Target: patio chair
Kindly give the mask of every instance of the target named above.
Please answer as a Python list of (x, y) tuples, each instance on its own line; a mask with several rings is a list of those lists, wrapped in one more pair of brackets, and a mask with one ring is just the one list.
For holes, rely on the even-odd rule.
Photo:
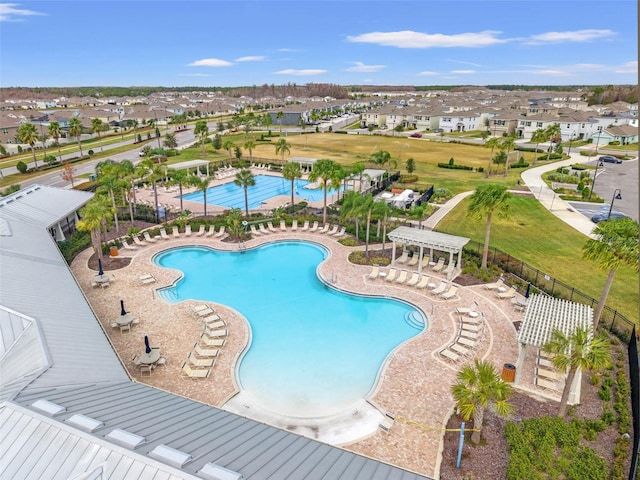
[(190, 352), (188, 355), (188, 360), (193, 366), (198, 367), (213, 367), (215, 363), (215, 358), (198, 358), (192, 353), (194, 352)]
[(216, 319), (212, 319), (206, 318), (203, 320), (204, 328), (209, 330), (213, 330), (226, 327), (226, 322), (218, 318)]
[(100, 284), (100, 287), (104, 289), (105, 288), (110, 288), (110, 281), (105, 281)]
[(509, 289), (504, 292), (498, 292), (496, 293), (496, 297), (502, 299), (509, 299), (515, 297), (516, 293), (516, 291), (514, 287), (510, 287)]
[(437, 287), (432, 290), (431, 289), (431, 293), (435, 295), (439, 295), (445, 292), (447, 288), (448, 284), (446, 281), (441, 281), (441, 282)]
[(285, 221), (280, 221), (280, 229), (281, 231), (285, 231), (287, 230), (286, 223)]
[(323, 234), (328, 233), (331, 227), (331, 225), (329, 224), (324, 224), (323, 227), (318, 230), (317, 233)]
[(146, 373), (149, 375), (151, 375), (152, 371), (154, 370), (155, 366), (154, 364), (140, 364), (139, 369), (140, 367), (140, 372), (141, 376), (145, 374)]
[(137, 235), (133, 235), (132, 237), (135, 244), (139, 246), (145, 246), (148, 244), (145, 242), (140, 240), (140, 239)]
[(277, 230), (273, 225), (271, 221), (270, 220), (267, 224), (267, 227), (270, 232), (277, 232)]
[(473, 312), (475, 313), (478, 306), (478, 304), (475, 300), (472, 307), (460, 307), (456, 308), (456, 312), (459, 314), (466, 314), (468, 315)]
[(160, 235), (162, 239), (169, 240), (170, 238), (167, 234), (165, 228), (161, 228), (160, 231)]
[(319, 222), (317, 221), (316, 220), (310, 228), (309, 227), (309, 232), (316, 232), (318, 230)]
[(205, 237), (210, 237), (214, 235), (215, 233), (215, 225), (213, 224), (212, 223), (209, 227), (208, 231), (205, 233)]
[(201, 334), (200, 340), (205, 346), (214, 347), (222, 347), (226, 344), (226, 339), (218, 338), (208, 338), (204, 332), (203, 334)]
[(305, 221), (302, 228), (301, 227), (301, 231), (308, 231), (309, 229), (309, 221)]
[(137, 250), (137, 247), (132, 245), (129, 245), (126, 240), (122, 240), (122, 245), (125, 249), (130, 250)]
[(448, 349), (444, 349), (440, 351), (441, 356), (442, 355), (449, 360), (456, 362), (460, 360), (460, 355)]
[(372, 268), (371, 272), (369, 273), (367, 277), (370, 279), (374, 279), (378, 278), (380, 272), (379, 271), (379, 267), (374, 265)]
[(298, 222), (297, 220), (293, 220), (292, 225), (292, 231), (296, 231), (298, 227)]
[(407, 261), (409, 253), (406, 249), (398, 259), (396, 259), (396, 262), (404, 264)]
[(187, 237), (191, 236), (192, 231), (191, 229), (191, 225), (189, 224), (188, 223), (185, 227), (185, 237)]
[(334, 225), (331, 231), (326, 232), (327, 234), (328, 235), (333, 236), (337, 234), (340, 227), (341, 226), (337, 225), (338, 224)]
[(413, 272), (412, 276), (406, 283), (407, 286), (415, 286), (417, 285), (420, 278), (420, 274), (416, 272)]
[[(213, 308), (207, 307), (208, 308), (201, 309), (194, 312), (194, 315), (198, 317), (199, 318), (205, 318), (205, 317), (216, 320), (221, 318), (217, 315), (217, 314)], [(215, 318), (211, 318), (214, 317), (215, 315)]]
[(419, 281), (415, 286), (416, 289), (425, 289), (428, 287), (430, 278), (428, 275), (423, 275)]
[(209, 337), (212, 338), (220, 337), (224, 337), (228, 335), (228, 333), (227, 329), (223, 329), (211, 330), (205, 327), (204, 334)]
[(419, 255), (418, 254), (414, 254), (409, 260), (407, 263), (407, 266), (415, 266), (418, 264), (419, 258), (418, 259)]
[(484, 285), (484, 288), (490, 290), (494, 290), (504, 286), (504, 282), (503, 278), (500, 278), (495, 282), (487, 284)]
[(250, 227), (251, 233), (255, 235), (255, 236), (259, 236), (263, 234), (257, 230), (254, 224), (253, 223)]
[(455, 343), (451, 345), (450, 344), (449, 349), (454, 351), (456, 353), (463, 356), (467, 356), (471, 354), (473, 352), (472, 351), (464, 346), (459, 344), (460, 343)]
[(448, 274), (453, 272), (456, 267), (456, 262), (454, 261), (449, 263), (443, 273)]
[(167, 358), (165, 357), (160, 357), (156, 363), (156, 366), (166, 366), (167, 362)]
[(438, 261), (435, 266), (432, 267), (432, 270), (438, 272), (442, 270), (443, 270), (445, 261), (444, 257), (440, 257)]
[(335, 237), (340, 237), (345, 235), (346, 233), (346, 227), (342, 226), (344, 227), (342, 227), (340, 229), (337, 233), (333, 234)]
[(398, 276), (395, 281), (395, 283), (402, 284), (403, 284), (406, 282), (408, 273), (406, 270), (402, 270)]
[(264, 225), (265, 224), (260, 223), (259, 226), (259, 230), (261, 234), (267, 235), (271, 233)]
[(149, 242), (150, 243), (156, 243), (157, 241), (156, 239), (151, 237), (149, 233), (150, 232), (144, 232), (143, 236), (144, 236), (145, 241)]
[(197, 233), (196, 234), (197, 237), (200, 237), (204, 235), (205, 234), (205, 230), (206, 226), (203, 224), (201, 224)]
[(177, 226), (173, 226), (172, 229), (172, 234), (174, 238), (179, 238), (180, 236), (179, 230)]
[(220, 238), (224, 236), (226, 227), (224, 224), (223, 226), (221, 226), (219, 230), (214, 236), (214, 238)]
[(475, 348), (477, 344), (476, 340), (470, 339), (463, 337), (458, 337), (456, 340), (456, 344), (458, 344), (471, 348)]
[(441, 294), (441, 297), (445, 299), (450, 299), (454, 297), (457, 293), (458, 289), (459, 288), (455, 286), (451, 286), (451, 288), (447, 291)]
[(196, 342), (193, 347), (195, 354), (201, 357), (217, 357), (219, 353), (219, 349), (215, 348), (204, 348), (202, 347)]
[(146, 278), (146, 279), (140, 281), (140, 284), (143, 285), (147, 285), (153, 283), (157, 282), (156, 281), (155, 277), (151, 276), (150, 278)]
[(210, 376), (211, 370), (209, 369), (192, 369), (185, 361), (181, 367), (182, 374), (190, 378), (195, 379), (205, 379)]
[(136, 367), (139, 367), (141, 365), (140, 358), (136, 355), (134, 354), (132, 357), (132, 361)]
[(395, 280), (397, 271), (395, 268), (390, 268), (385, 278), (385, 281), (389, 282), (393, 282)]

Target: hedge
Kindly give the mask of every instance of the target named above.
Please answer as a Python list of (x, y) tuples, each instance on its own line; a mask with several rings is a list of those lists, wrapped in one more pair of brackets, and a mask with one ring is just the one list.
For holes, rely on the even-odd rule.
[(467, 170), (472, 171), (473, 167), (463, 165), (444, 163), (439, 163), (436, 165), (440, 168), (453, 169)]

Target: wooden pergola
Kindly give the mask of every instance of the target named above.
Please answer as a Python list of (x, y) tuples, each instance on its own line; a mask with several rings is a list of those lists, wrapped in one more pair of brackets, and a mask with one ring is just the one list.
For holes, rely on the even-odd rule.
[[(469, 242), (470, 238), (460, 237), (442, 233), (403, 226), (395, 229), (388, 234), (389, 239), (393, 242), (392, 257), (391, 265), (395, 265), (395, 256), (396, 246), (398, 243), (403, 244), (403, 250), (409, 245), (418, 246), (419, 250), (418, 272), (422, 272), (422, 264), (425, 252), (425, 248), (428, 249), (429, 261), (433, 261), (433, 251), (437, 250), (449, 253), (449, 265), (453, 262), (454, 255), (457, 255), (457, 264), (459, 269), (461, 262), (461, 256), (463, 247)], [(450, 279), (451, 271), (447, 275)]]

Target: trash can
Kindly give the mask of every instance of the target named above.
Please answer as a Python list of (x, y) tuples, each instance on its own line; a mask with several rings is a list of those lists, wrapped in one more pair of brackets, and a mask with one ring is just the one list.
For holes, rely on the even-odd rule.
[(507, 382), (514, 382), (516, 373), (516, 369), (515, 365), (507, 363), (506, 362), (503, 366), (502, 374), (501, 376), (502, 380), (506, 381)]
[(118, 248), (114, 246), (110, 247), (110, 255), (111, 257), (115, 257), (118, 256)]

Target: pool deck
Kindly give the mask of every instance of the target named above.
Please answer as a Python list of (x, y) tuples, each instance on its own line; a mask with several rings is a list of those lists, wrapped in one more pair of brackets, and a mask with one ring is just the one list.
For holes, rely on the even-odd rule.
[[(387, 431), (380, 428), (372, 435), (342, 446), (354, 452), (435, 478), (439, 477), (444, 428), (455, 407), (450, 387), (455, 381), (457, 371), (474, 358), (487, 359), (499, 369), (506, 363), (516, 364), (519, 350), (514, 323), (522, 320), (523, 315), (510, 300), (499, 300), (481, 285), (460, 288), (452, 300), (443, 300), (423, 290), (367, 277), (372, 267), (353, 265), (347, 259), (350, 252), (364, 247), (344, 247), (333, 236), (289, 230), (245, 241), (246, 248), (284, 239), (309, 240), (327, 247), (332, 254), (318, 267), (318, 273), (326, 283), (349, 292), (393, 297), (410, 302), (423, 310), (429, 319), (428, 327), (421, 333), (399, 346), (386, 361), (376, 388), (369, 399), (376, 407), (395, 418)], [(105, 273), (116, 276), (109, 288), (91, 288), (91, 281), (96, 272), (88, 268), (91, 248), (78, 255), (72, 264), (71, 269), (123, 364), (134, 380), (221, 408), (236, 394), (235, 366), (249, 338), (249, 332), (243, 316), (233, 309), (215, 304), (216, 310), (227, 323), (228, 337), (207, 380), (195, 380), (181, 376), (181, 366), (202, 332), (202, 326), (191, 312), (191, 307), (202, 302), (187, 301), (171, 305), (156, 295), (155, 290), (173, 283), (181, 277), (179, 272), (158, 267), (151, 260), (154, 254), (168, 248), (187, 245), (202, 245), (221, 250), (236, 251), (241, 247), (237, 244), (194, 235), (162, 240), (134, 251), (120, 250), (119, 255), (133, 257), (127, 268)], [(473, 354), (457, 364), (447, 360), (438, 352), (456, 339), (459, 328), (455, 307), (469, 307), (475, 300), (486, 321), (485, 334)], [(161, 355), (169, 359), (166, 366), (156, 368), (151, 375), (142, 376), (131, 358), (144, 352), (144, 335), (149, 335), (151, 345), (161, 347)], [(529, 354), (521, 372), (522, 379), (517, 388), (543, 399), (559, 401), (559, 392), (544, 389), (534, 385), (535, 355)], [(141, 320), (130, 332), (122, 333), (110, 325), (120, 314), (120, 299), (124, 300), (126, 309)], [(138, 276), (151, 273), (157, 279), (156, 283), (141, 285)], [(372, 245), (372, 253), (381, 246)], [(396, 265), (401, 269), (410, 267)]]

